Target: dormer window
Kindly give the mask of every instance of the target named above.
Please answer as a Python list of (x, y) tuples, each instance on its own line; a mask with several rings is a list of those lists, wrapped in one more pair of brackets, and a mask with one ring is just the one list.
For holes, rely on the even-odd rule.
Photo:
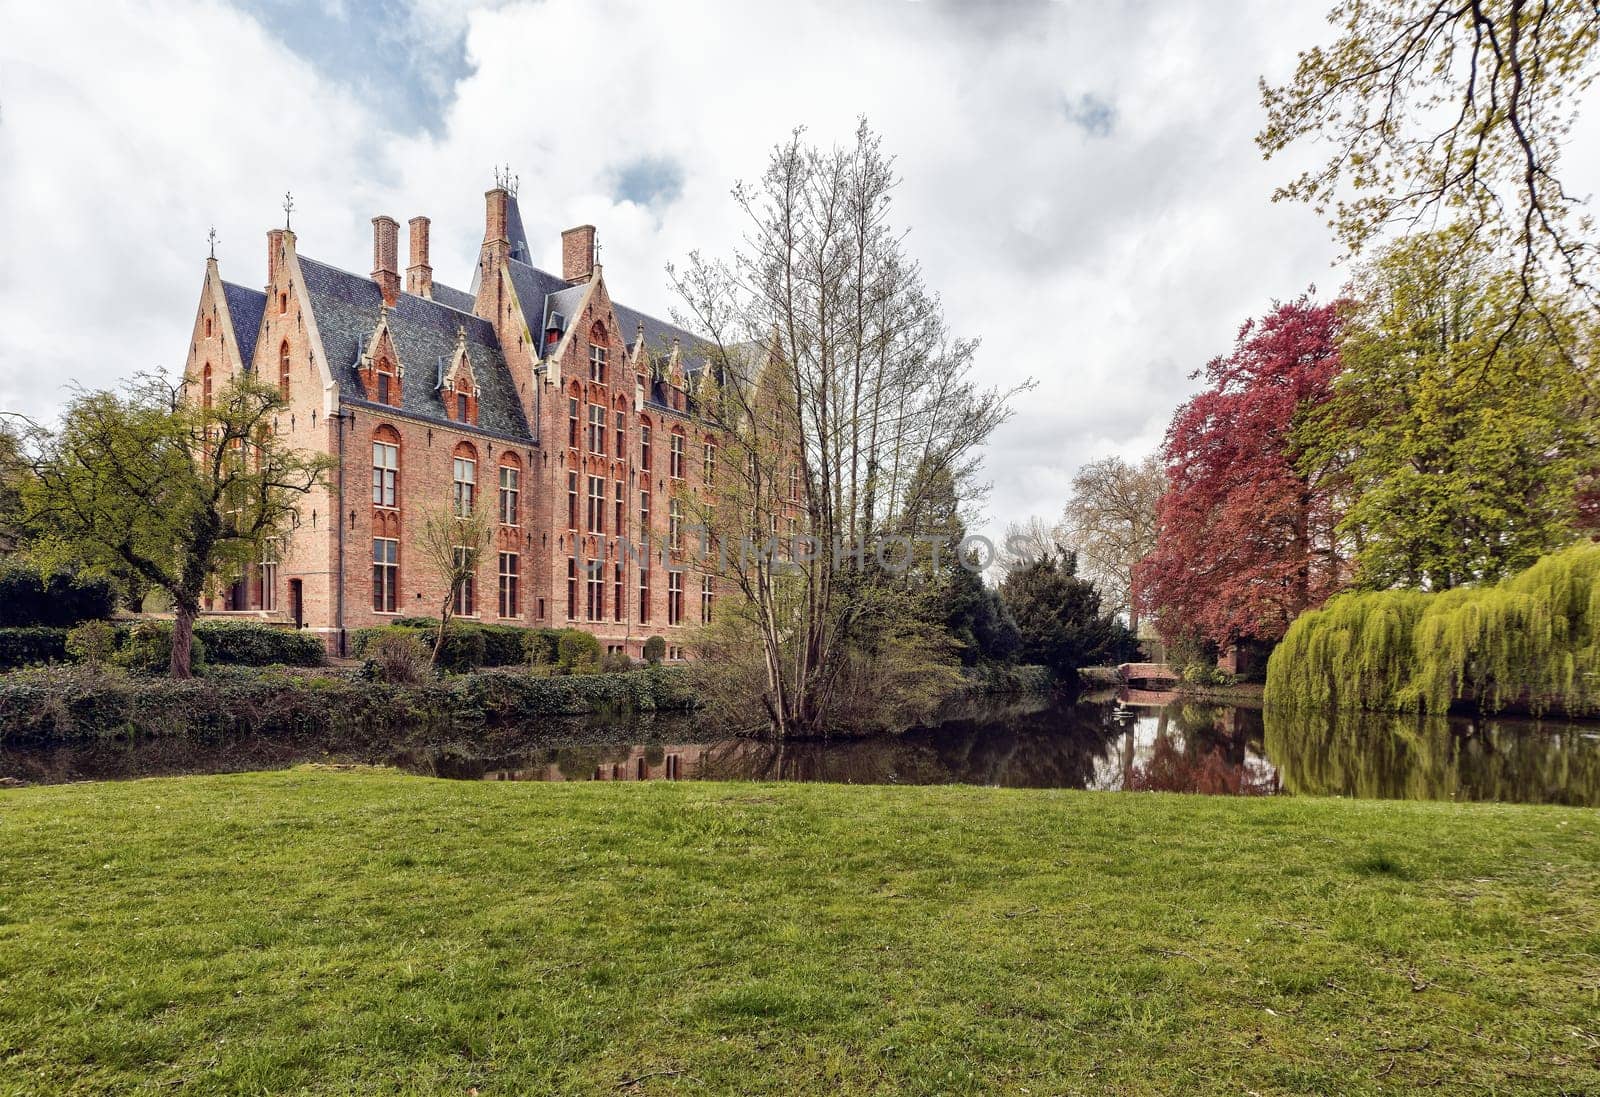
[(469, 418), (469, 398), (467, 393), (459, 391), (456, 395), (456, 417), (465, 423)]

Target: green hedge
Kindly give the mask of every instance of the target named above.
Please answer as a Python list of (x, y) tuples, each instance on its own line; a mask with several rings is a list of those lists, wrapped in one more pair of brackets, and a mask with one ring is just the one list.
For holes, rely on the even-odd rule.
[(66, 638), (69, 630), (65, 628), (43, 627), (0, 627), (0, 669), (13, 669), (35, 664), (67, 661)]
[(536, 728), (540, 718), (604, 711), (686, 710), (694, 706), (686, 675), (680, 667), (617, 675), (546, 677), (512, 671), (489, 671), (402, 688), (360, 678), (223, 668), (206, 677), (185, 681), (58, 666), (0, 676), (0, 740), (60, 741), (104, 737), (234, 737), (335, 732), (384, 736), (419, 730), (489, 725)]
[(324, 645), (317, 635), (309, 632), (245, 621), (227, 621), (207, 620), (197, 624), (195, 634), (203, 640), (210, 660), (215, 663), (260, 666), (276, 664), (291, 666), (317, 666), (323, 664), (325, 656)]
[[(602, 646), (592, 635), (579, 629), (526, 628), (468, 621), (452, 621), (441, 658), (441, 668), (457, 674), (485, 667), (543, 666), (556, 664), (568, 672), (591, 673), (601, 668)], [(432, 649), (439, 622), (431, 617), (400, 618), (393, 624), (356, 629), (350, 635), (350, 654), (363, 659), (369, 646), (380, 636), (395, 634), (415, 636)]]

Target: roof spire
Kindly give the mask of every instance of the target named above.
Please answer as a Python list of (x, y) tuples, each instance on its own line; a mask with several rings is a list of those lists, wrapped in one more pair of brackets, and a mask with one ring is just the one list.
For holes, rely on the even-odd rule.
[(215, 247), (219, 238), (214, 225), (209, 228), (207, 236), (209, 247), (209, 254), (208, 258), (212, 260), (216, 259)]

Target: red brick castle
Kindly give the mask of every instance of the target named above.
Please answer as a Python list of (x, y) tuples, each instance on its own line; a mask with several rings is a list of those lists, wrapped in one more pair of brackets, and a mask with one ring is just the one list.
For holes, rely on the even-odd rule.
[(242, 370), (278, 386), (286, 402), (275, 430), (297, 448), (329, 454), (337, 462), (325, 485), (302, 501), (298, 522), (279, 550), (213, 599), (213, 609), (261, 613), (321, 633), (332, 651), (341, 651), (350, 629), (437, 612), (447, 586), (410, 547), (429, 506), (491, 508), (499, 523), (477, 575), (456, 600), (456, 611), (483, 622), (585, 628), (610, 648), (639, 658), (645, 638), (661, 634), (679, 657), (684, 629), (710, 618), (715, 581), (699, 571), (644, 567), (619, 546), (684, 538), (682, 504), (715, 461), (717, 438), (692, 416), (693, 396), (706, 369), (690, 333), (613, 301), (596, 257), (595, 229), (586, 225), (563, 232), (560, 276), (533, 267), (514, 191), (499, 184), (487, 193), (485, 233), (470, 292), (435, 282), (429, 258), (429, 219), (417, 216), (409, 222), (409, 262), (401, 280), (397, 221), (373, 217), (373, 270), (364, 278), (302, 255), (289, 228), (268, 232), (265, 292), (222, 280), (216, 258), (209, 259), (185, 372), (199, 401)]

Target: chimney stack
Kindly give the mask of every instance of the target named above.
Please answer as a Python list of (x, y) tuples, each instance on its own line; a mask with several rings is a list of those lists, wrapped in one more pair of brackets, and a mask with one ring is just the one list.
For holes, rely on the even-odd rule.
[(509, 193), (504, 187), (498, 186), (486, 192), (486, 220), (485, 243), (508, 243), (507, 225), (508, 221)]
[(393, 307), (397, 302), (400, 286), (397, 243), (398, 233), (398, 223), (386, 214), (372, 218), (373, 229), (374, 267), (371, 278), (379, 284), (385, 304)]
[(584, 282), (589, 280), (595, 264), (594, 251), (596, 231), (594, 225), (583, 225), (563, 231), (562, 239), (563, 278), (570, 282)]
[(416, 296), (432, 299), (432, 270), (429, 264), (429, 219), (425, 216), (415, 216), (408, 221), (409, 239), (409, 265), (407, 269), (407, 292)]

